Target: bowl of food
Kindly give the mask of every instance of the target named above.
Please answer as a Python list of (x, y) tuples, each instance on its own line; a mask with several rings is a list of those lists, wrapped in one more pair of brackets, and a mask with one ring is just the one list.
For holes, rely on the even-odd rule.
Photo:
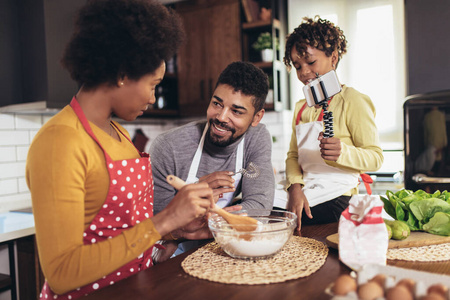
[[(297, 223), (297, 217), (295, 213), (279, 210), (242, 210), (233, 213), (249, 216), (255, 219), (259, 222), (253, 231), (243, 231), (239, 229), (240, 224), (230, 224), (220, 216), (213, 213), (208, 221), (208, 225), (218, 245), (229, 255), (234, 258), (245, 259), (262, 259), (270, 257), (278, 253), (292, 236)], [(249, 226), (247, 224), (242, 226)]]

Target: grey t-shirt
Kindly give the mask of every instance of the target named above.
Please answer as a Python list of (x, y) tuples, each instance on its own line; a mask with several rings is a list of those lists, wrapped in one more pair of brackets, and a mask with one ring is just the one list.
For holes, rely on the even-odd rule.
[[(158, 213), (165, 208), (175, 195), (177, 191), (166, 182), (166, 176), (173, 174), (184, 180), (188, 177), (189, 170), (207, 121), (196, 121), (168, 131), (158, 136), (151, 144), (150, 151), (154, 184), (154, 214)], [(272, 144), (270, 135), (264, 124), (260, 124), (254, 127), (250, 127), (245, 134), (243, 166), (247, 166), (251, 162), (258, 166), (261, 174), (256, 178), (247, 178), (243, 176), (235, 192), (235, 197), (242, 192), (242, 203), (243, 209), (272, 209), (273, 204), (275, 184), (274, 173), (271, 161), (271, 152)], [(210, 144), (206, 138), (197, 174), (198, 178), (216, 171), (235, 171), (236, 149), (242, 138), (227, 147), (220, 147)]]

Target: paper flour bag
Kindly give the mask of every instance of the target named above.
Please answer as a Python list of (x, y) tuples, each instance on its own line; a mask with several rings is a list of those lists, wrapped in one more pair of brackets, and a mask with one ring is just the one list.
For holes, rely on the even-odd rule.
[(339, 222), (339, 257), (342, 262), (354, 270), (359, 270), (363, 265), (372, 264), (386, 265), (386, 258), (389, 240), (387, 230), (382, 217), (383, 204), (378, 195), (353, 195), (349, 202), (349, 206), (341, 215)]

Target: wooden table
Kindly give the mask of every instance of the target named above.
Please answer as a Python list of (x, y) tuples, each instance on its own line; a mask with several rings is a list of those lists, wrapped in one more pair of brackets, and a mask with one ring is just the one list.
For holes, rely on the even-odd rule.
[[(337, 249), (329, 249), (329, 254), (326, 262), (321, 269), (308, 277), (275, 284), (263, 285), (241, 285), (217, 283), (195, 278), (185, 273), (180, 264), (192, 251), (185, 253), (121, 281), (111, 286), (98, 291), (82, 299), (107, 299), (111, 300), (136, 299), (162, 299), (203, 300), (207, 299), (224, 300), (256, 299), (260, 300), (305, 299), (312, 300), (331, 299), (324, 292), (325, 288), (341, 274), (349, 273), (350, 269), (339, 261)], [(434, 272), (450, 274), (450, 262), (428, 263), (417, 263), (394, 261), (388, 261), (390, 265)], [(302, 236), (314, 238), (326, 244), (326, 237), (337, 232), (338, 227), (337, 223), (324, 225), (306, 226), (302, 228)]]

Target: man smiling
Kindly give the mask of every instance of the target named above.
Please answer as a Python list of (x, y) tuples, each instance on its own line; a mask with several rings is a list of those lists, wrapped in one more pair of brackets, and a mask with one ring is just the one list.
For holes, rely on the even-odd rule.
[[(271, 138), (266, 126), (260, 123), (264, 113), (264, 102), (267, 95), (269, 86), (267, 76), (262, 70), (247, 62), (232, 62), (220, 75), (207, 110), (207, 120), (193, 122), (159, 135), (152, 144), (150, 150), (154, 180), (154, 209), (155, 215), (166, 207), (177, 191), (166, 182), (166, 176), (172, 174), (177, 176), (189, 183), (200, 181), (208, 183), (213, 190), (218, 206), (223, 207), (232, 205), (235, 197), (242, 193), (242, 199), (239, 204), (245, 209), (271, 209), (273, 205), (275, 183), (273, 169), (271, 162)], [(234, 174), (241, 169), (248, 167), (250, 162), (257, 166), (260, 173), (257, 178), (247, 178), (240, 173)], [(193, 233), (184, 232), (179, 235), (185, 238), (199, 238)]]

